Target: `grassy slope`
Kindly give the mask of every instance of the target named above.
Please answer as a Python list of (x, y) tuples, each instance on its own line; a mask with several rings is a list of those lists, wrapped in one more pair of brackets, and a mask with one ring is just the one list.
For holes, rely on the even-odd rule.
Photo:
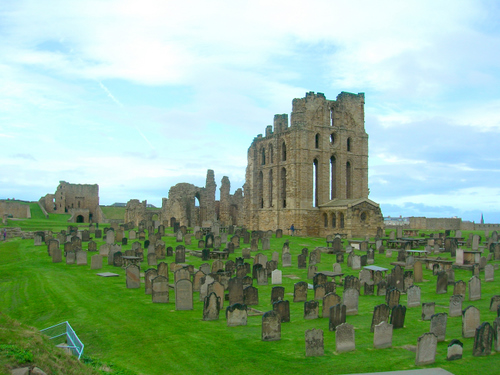
[[(261, 316), (249, 317), (247, 327), (227, 327), (223, 311), (219, 321), (202, 322), (202, 303), (194, 292), (194, 311), (175, 311), (175, 294), (170, 291), (170, 304), (152, 304), (150, 295), (145, 295), (143, 289), (126, 289), (124, 270), (105, 265), (103, 270), (121, 274), (116, 278), (100, 278), (87, 266), (52, 264), (44, 246), (34, 248), (32, 240), (18, 240), (0, 244), (0, 311), (20, 321), (41, 329), (68, 319), (85, 345), (85, 354), (95, 359), (111, 362), (139, 374), (188, 373), (222, 373), (228, 371), (246, 373), (350, 373), (414, 368), (415, 354), (403, 347), (416, 344), (418, 337), (429, 330), (430, 323), (421, 321), (421, 308), (408, 308), (405, 328), (394, 332), (392, 349), (373, 350), (373, 335), (369, 332), (373, 307), (384, 302), (384, 297), (372, 296), (360, 296), (359, 315), (347, 317), (347, 321), (356, 327), (356, 352), (335, 354), (335, 333), (328, 330), (328, 319), (303, 320), (303, 303), (291, 303), (291, 323), (282, 323), (282, 340), (274, 342), (261, 342)], [(496, 354), (481, 358), (471, 357), (473, 339), (461, 339), (461, 318), (448, 318), (447, 341), (439, 344), (435, 366), (445, 368), (456, 375), (489, 371), (490, 367), (500, 365), (500, 356)], [(297, 269), (297, 256), (303, 247), (313, 248), (324, 244), (323, 239), (287, 237), (291, 243), (293, 267), (283, 269), (283, 284), (287, 298), (292, 302), (293, 284), (299, 280), (286, 277), (290, 274), (306, 281), (307, 271)], [(422, 302), (436, 301), (436, 312), (447, 312), (452, 288), (444, 295), (435, 295), (435, 280), (430, 271), (424, 270), (424, 283), (419, 284), (422, 289)], [(311, 328), (323, 329), (325, 337), (325, 356), (310, 358), (304, 357), (304, 331)], [(498, 294), (500, 281), (490, 283), (482, 283), (483, 299), (472, 303), (464, 302), (464, 308), (470, 304), (477, 306), (481, 311), (481, 320), (492, 323), (496, 314), (488, 311), (491, 296)], [(458, 361), (446, 362), (447, 345), (454, 337), (464, 342), (464, 358)], [(270, 311), (270, 286), (258, 286), (260, 305), (254, 307), (263, 311)], [(335, 260), (333, 255), (323, 254), (318, 269), (330, 271)], [(272, 251), (280, 251), (285, 239), (272, 238), (270, 251), (263, 251), (270, 260)], [(396, 260), (396, 252), (392, 259), (376, 254), (376, 265), (390, 267), (389, 263)], [(471, 272), (456, 270), (456, 280), (468, 280)], [(186, 262), (199, 266), (202, 262), (200, 258), (188, 256)], [(168, 246), (176, 246), (174, 237), (163, 237)], [(344, 272), (357, 275), (359, 271), (352, 271), (342, 264)], [(240, 248), (231, 258), (242, 255)], [(401, 302), (406, 304), (406, 296), (402, 295)], [(145, 263), (141, 266), (143, 271), (148, 268)], [(173, 258), (166, 258), (167, 263), (173, 262)], [(57, 222), (46, 222), (57, 227)], [(309, 300), (314, 297), (309, 290)], [(336, 292), (341, 295), (342, 287)]]
[(123, 220), (124, 220), (126, 209), (125, 207), (120, 207), (104, 206), (100, 206), (103, 212), (106, 219)]

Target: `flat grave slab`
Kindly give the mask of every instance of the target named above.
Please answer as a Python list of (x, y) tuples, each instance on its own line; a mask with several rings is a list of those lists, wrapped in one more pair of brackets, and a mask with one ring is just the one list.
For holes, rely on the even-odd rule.
[(106, 272), (102, 273), (98, 273), (97, 276), (106, 277), (117, 277), (121, 275), (118, 274), (109, 272)]

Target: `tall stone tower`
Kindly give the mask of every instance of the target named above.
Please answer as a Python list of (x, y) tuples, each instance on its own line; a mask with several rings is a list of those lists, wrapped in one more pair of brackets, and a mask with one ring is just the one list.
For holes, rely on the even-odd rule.
[(377, 227), (383, 227), (383, 218), (378, 204), (368, 199), (368, 137), (364, 127), (364, 94), (339, 93), (336, 100), (327, 100), (322, 93), (308, 92), (304, 98), (293, 100), (290, 126), (287, 114), (275, 115), (274, 126), (267, 126), (265, 136), (259, 135), (254, 139), (248, 151), (248, 160), (244, 190), (247, 227), (254, 230), (285, 229), (293, 225), (304, 235), (323, 235), (339, 233), (352, 237), (377, 234)]

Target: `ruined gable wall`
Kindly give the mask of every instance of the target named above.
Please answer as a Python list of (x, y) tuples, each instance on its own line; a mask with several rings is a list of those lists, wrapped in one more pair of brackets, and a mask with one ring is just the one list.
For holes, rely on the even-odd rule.
[(132, 199), (127, 202), (125, 215), (124, 222), (126, 223), (133, 222), (137, 227), (142, 220), (147, 220), (146, 209), (147, 205), (147, 201), (145, 199), (142, 203), (137, 199)]
[[(368, 196), (368, 137), (364, 128), (364, 94), (340, 93), (336, 101), (326, 100), (323, 94), (310, 92), (303, 98), (293, 100), (290, 127), (287, 115), (276, 115), (274, 121), (274, 133), (269, 125), (266, 129), (265, 136), (260, 135), (255, 138), (248, 150), (245, 190), (246, 223), (250, 229), (268, 229), (287, 228), (293, 223), (295, 227), (303, 230), (303, 234), (318, 235), (322, 216), (318, 206), (336, 198), (341, 199), (356, 199)], [(313, 184), (313, 179), (316, 174), (318, 183)], [(317, 186), (316, 195), (312, 186)], [(314, 194), (317, 198), (313, 201)]]
[(61, 180), (55, 194), (55, 199), (56, 213), (68, 213), (72, 209), (88, 209), (91, 216), (94, 222), (102, 220), (99, 208), (99, 186), (96, 184), (71, 184)]

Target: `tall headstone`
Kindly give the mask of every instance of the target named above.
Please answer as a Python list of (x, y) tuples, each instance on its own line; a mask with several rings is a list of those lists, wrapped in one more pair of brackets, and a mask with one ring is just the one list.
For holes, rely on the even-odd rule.
[(444, 313), (436, 313), (438, 314), (434, 314), (431, 318), (430, 328), (430, 332), (434, 333), (437, 337), (438, 342), (440, 342), (445, 341), (447, 324), (447, 320), (448, 314)]
[[(370, 327), (370, 332), (374, 332), (374, 327), (384, 321), (388, 323), (391, 310), (387, 304), (382, 304), (375, 306), (372, 318), (371, 329)], [(392, 329), (392, 324), (391, 326), (391, 331)]]
[(462, 316), (462, 309), (463, 297), (460, 295), (453, 295), (450, 297), (449, 308), (449, 316), (452, 317), (457, 317)]
[(437, 344), (437, 336), (433, 333), (429, 332), (424, 334), (418, 338), (415, 365), (420, 366), (434, 363), (436, 354)]
[(479, 309), (474, 306), (469, 306), (463, 310), (462, 317), (462, 336), (465, 338), (469, 338), (474, 337), (476, 328), (480, 325), (480, 313)]
[(373, 340), (374, 348), (379, 349), (390, 348), (392, 345), (393, 328), (392, 324), (387, 323), (387, 321), (382, 321), (374, 327), (374, 338)]
[(400, 305), (398, 305), (393, 308), (392, 309), (391, 313), (390, 322), (393, 326), (393, 329), (397, 329), (405, 327), (404, 326), (406, 311), (406, 306)]
[(480, 300), (481, 298), (481, 281), (479, 277), (475, 276), (473, 276), (469, 281), (469, 286), (468, 284), (469, 290), (469, 301), (473, 301)]
[(262, 317), (262, 336), (261, 334), (262, 341), (276, 341), (281, 339), (281, 320), (280, 316), (277, 312), (273, 311), (267, 311)]
[(348, 288), (350, 289), (344, 290), (343, 297), (343, 302), (342, 302), (346, 307), (346, 311), (347, 315), (357, 315), (358, 313), (359, 295), (359, 291), (353, 288)]
[(168, 279), (163, 276), (158, 276), (152, 280), (152, 303), (169, 303), (169, 288)]
[(206, 321), (218, 320), (219, 319), (220, 307), (220, 300), (219, 302), (220, 297), (219, 297), (214, 293), (216, 292), (212, 292), (204, 299), (203, 312), (203, 320)]
[(190, 280), (183, 279), (175, 282), (175, 296), (176, 310), (193, 310), (193, 293), (192, 284)]
[(355, 351), (355, 336), (354, 327), (348, 323), (343, 323), (337, 327), (335, 336), (336, 346), (336, 352), (339, 353), (351, 351)]
[(340, 303), (339, 303), (330, 307), (329, 312), (329, 330), (331, 331), (335, 331), (338, 326), (346, 322), (346, 306)]
[(495, 333), (492, 326), (487, 322), (483, 322), (480, 326), (476, 328), (475, 332), (473, 350), (473, 356), (486, 356), (491, 354), (492, 344), (493, 344), (493, 340)]

